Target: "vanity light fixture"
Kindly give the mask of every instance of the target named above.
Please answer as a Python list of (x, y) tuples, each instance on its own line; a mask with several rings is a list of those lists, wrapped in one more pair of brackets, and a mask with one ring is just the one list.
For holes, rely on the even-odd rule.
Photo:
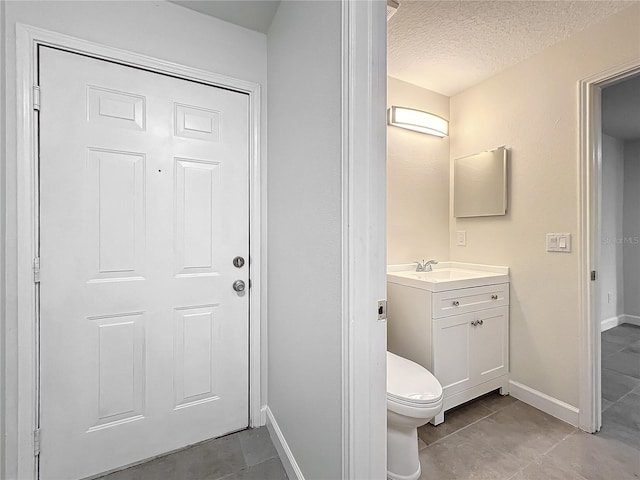
[(388, 124), (422, 133), (428, 134), (440, 137), (444, 137), (448, 136), (448, 121), (436, 115), (422, 111), (404, 107), (392, 106), (388, 111)]

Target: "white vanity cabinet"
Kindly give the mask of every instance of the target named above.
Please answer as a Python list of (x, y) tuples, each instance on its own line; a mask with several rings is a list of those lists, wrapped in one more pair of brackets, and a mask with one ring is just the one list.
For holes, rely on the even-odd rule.
[[(424, 288), (395, 282), (392, 275), (388, 275), (388, 350), (422, 365), (433, 373), (442, 385), (444, 393), (443, 411), (431, 422), (436, 425), (443, 422), (446, 410), (499, 388), (502, 394), (508, 394), (509, 357), (509, 283), (504, 281), (505, 277), (495, 276), (488, 278), (486, 282), (501, 281), (505, 283), (499, 283), (447, 290), (442, 283), (436, 288), (431, 288), (427, 281)], [(441, 290), (434, 293), (426, 288)]]

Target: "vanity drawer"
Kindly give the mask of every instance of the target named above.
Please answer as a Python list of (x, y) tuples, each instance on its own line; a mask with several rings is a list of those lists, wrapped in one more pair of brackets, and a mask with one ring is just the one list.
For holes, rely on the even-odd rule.
[(434, 293), (432, 297), (432, 317), (437, 318), (444, 317), (502, 306), (509, 305), (509, 283), (467, 288)]

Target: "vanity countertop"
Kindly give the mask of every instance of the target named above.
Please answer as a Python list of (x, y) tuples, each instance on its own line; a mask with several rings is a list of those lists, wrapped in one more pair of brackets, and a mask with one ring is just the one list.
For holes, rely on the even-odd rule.
[(432, 266), (432, 271), (422, 272), (416, 272), (416, 263), (409, 264), (389, 265), (387, 269), (387, 282), (399, 284), (435, 292), (479, 286), (496, 284), (509, 282), (509, 267), (455, 262), (440, 262)]

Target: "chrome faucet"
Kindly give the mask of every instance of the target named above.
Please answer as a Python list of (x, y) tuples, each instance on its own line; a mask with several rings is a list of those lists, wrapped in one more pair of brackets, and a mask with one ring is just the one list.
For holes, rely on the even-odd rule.
[(424, 258), (422, 262), (418, 261), (417, 262), (416, 272), (427, 272), (432, 271), (432, 265), (437, 264), (438, 264), (438, 262), (434, 260), (425, 261)]

